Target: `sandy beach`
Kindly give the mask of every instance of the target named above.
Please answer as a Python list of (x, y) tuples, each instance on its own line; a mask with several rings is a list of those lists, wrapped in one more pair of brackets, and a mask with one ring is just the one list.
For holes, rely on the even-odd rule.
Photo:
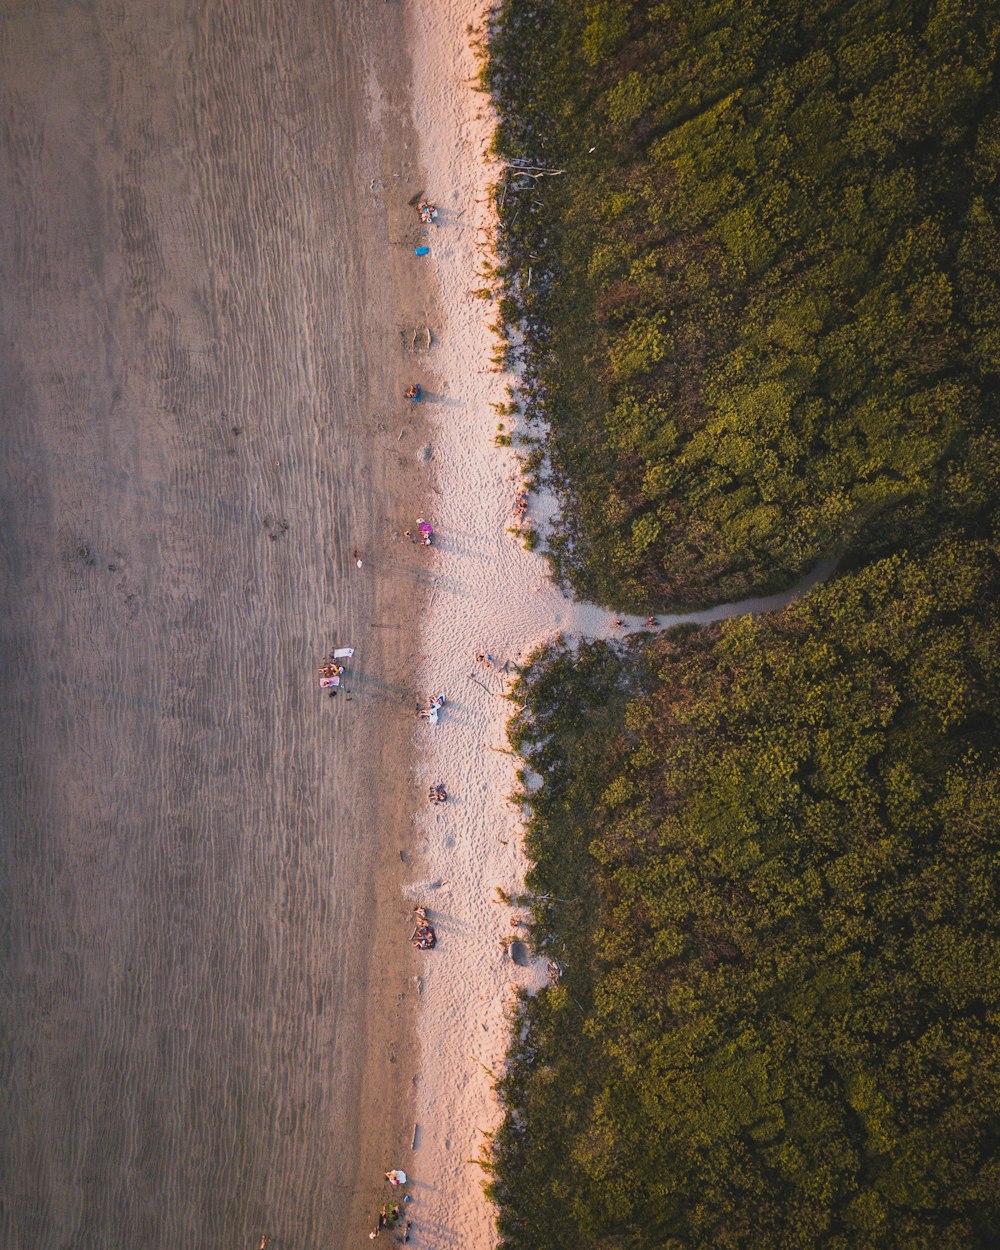
[[(406, 766), (415, 693), (416, 605), (426, 593), (427, 563), (392, 540), (425, 499), (424, 414), (401, 401), (413, 317), (426, 321), (411, 248), (400, 236), (414, 190), (401, 9), (372, 3), (165, 3), (154, 5), (23, 6), (0, 17), (1, 163), (8, 203), (0, 227), (0, 426), (3, 596), (0, 654), (5, 749), (0, 767), (0, 887), (5, 901), (0, 952), (0, 1239), (6, 1247), (164, 1246), (353, 1245), (366, 1236), (392, 1142), (410, 1139), (416, 958), (405, 944), (408, 909), (399, 892), (415, 803)], [(355, 646), (348, 698), (319, 695), (315, 666), (333, 644)]]

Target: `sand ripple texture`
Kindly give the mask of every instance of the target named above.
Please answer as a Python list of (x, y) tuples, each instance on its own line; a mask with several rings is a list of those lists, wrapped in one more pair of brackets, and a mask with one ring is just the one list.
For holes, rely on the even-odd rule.
[[(377, 594), (355, 576), (349, 550), (374, 528), (383, 471), (360, 419), (384, 379), (371, 347), (387, 330), (372, 292), (384, 284), (384, 238), (358, 227), (359, 206), (370, 206), (363, 52), (381, 8), (359, 0), (9, 4), (0, 18), (0, 308), (0, 406), (2, 825), (0, 832), (0, 1242), (9, 1249), (256, 1246), (265, 1230), (286, 1246), (341, 1246), (353, 1189), (379, 759), (376, 740), (353, 752), (344, 742), (356, 703), (319, 699), (313, 667), (328, 646), (362, 640)], [(362, 648), (358, 684), (372, 708), (398, 701)]]

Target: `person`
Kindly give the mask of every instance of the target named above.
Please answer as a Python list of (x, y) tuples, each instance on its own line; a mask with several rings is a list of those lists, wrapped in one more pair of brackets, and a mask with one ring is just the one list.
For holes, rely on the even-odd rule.
[(656, 623), (656, 620), (654, 616), (651, 615), (646, 618), (646, 627), (651, 628), (655, 627)]
[(412, 532), (407, 528), (404, 532), (404, 536), (408, 541), (412, 541)]
[(403, 1237), (403, 1242), (408, 1243), (410, 1236), (410, 1230), (412, 1226), (412, 1221), (407, 1220), (405, 1225)]

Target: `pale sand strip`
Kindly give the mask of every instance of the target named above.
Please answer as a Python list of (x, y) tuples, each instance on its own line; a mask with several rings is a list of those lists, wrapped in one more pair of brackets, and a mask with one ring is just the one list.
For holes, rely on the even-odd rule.
[(493, 339), (487, 327), (495, 308), (474, 297), (480, 245), (492, 223), (486, 188), (498, 172), (483, 161), (492, 126), (488, 101), (470, 85), (477, 68), (466, 27), (480, 21), (480, 9), (468, 0), (410, 4), (414, 120), (428, 196), (440, 207), (439, 226), (430, 232), (428, 265), (438, 286), (447, 322), (432, 361), (444, 398), (427, 406), (435, 428), (434, 505), (436, 590), (422, 626), (423, 689), (446, 694), (449, 705), (438, 727), (420, 723), (415, 732), (418, 794), (433, 780), (447, 784), (450, 802), (441, 808), (429, 804), (417, 819), (428, 882), (446, 881), (439, 889), (414, 889), (414, 898), (429, 906), (439, 937), (438, 950), (424, 957), (426, 973), (420, 1017), (421, 1057), (417, 1096), (418, 1146), (403, 1163), (413, 1174), (413, 1239), (417, 1245), (475, 1250), (494, 1245), (493, 1214), (481, 1191), (485, 1175), (475, 1162), (499, 1115), (489, 1076), (502, 1061), (507, 1035), (506, 1017), (515, 985), (532, 974), (512, 964), (500, 944), (511, 932), (512, 911), (496, 902), (495, 886), (516, 892), (526, 867), (519, 845), (519, 812), (504, 799), (514, 790), (516, 760), (506, 751), (505, 724), (511, 710), (497, 673), (475, 666), (475, 654), (488, 651), (502, 666), (561, 630), (594, 634), (611, 625), (609, 613), (569, 603), (547, 579), (544, 560), (523, 550), (510, 535), (516, 463), (511, 451), (493, 446), (497, 419), (488, 403), (505, 399), (505, 378), (490, 369)]
[[(424, 956), (424, 985), (420, 1016), (420, 1074), (416, 1102), (417, 1148), (397, 1161), (412, 1174), (413, 1242), (419, 1247), (484, 1249), (495, 1245), (494, 1213), (481, 1192), (485, 1175), (475, 1162), (500, 1118), (490, 1076), (502, 1063), (508, 1034), (507, 1015), (517, 985), (545, 980), (541, 962), (534, 972), (516, 968), (502, 950), (514, 912), (496, 902), (495, 887), (517, 892), (527, 866), (520, 845), (520, 812), (505, 800), (515, 789), (517, 760), (508, 752), (504, 726), (511, 710), (497, 673), (476, 666), (476, 653), (489, 651), (502, 667), (560, 632), (587, 638), (617, 636), (643, 625), (642, 617), (626, 617), (620, 630), (607, 610), (567, 600), (551, 582), (543, 558), (526, 552), (509, 534), (517, 464), (511, 451), (493, 445), (497, 421), (489, 402), (504, 400), (507, 378), (492, 371), (489, 359), (495, 344), (488, 326), (496, 308), (474, 297), (482, 244), (494, 226), (486, 189), (499, 172), (484, 159), (494, 124), (486, 96), (472, 89), (477, 67), (466, 27), (482, 23), (477, 0), (410, 1), (407, 16), (413, 71), (413, 111), (427, 196), (440, 207), (439, 225), (428, 232), (428, 289), (436, 281), (446, 321), (430, 361), (442, 391), (424, 411), (435, 432), (432, 476), (436, 546), (428, 555), (436, 583), (422, 629), (421, 675), (425, 694), (445, 693), (449, 704), (439, 726), (415, 726), (415, 780), (421, 797), (431, 781), (446, 784), (450, 801), (443, 807), (428, 804), (416, 820), (427, 878), (411, 885), (413, 900), (427, 904), (439, 936), (438, 950)], [(827, 564), (790, 592), (679, 617), (658, 616), (661, 628), (683, 619), (702, 622), (778, 608), (831, 570)]]

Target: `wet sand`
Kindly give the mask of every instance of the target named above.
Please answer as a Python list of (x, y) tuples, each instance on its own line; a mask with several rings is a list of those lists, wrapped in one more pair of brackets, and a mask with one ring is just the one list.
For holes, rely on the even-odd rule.
[[(0, 772), (0, 1239), (5, 1247), (188, 1246), (342, 1247), (362, 1240), (385, 1188), (380, 1175), (409, 1148), (416, 1055), (411, 1028), (420, 962), (405, 944), (408, 916), (399, 891), (416, 797), (409, 773), (417, 615), (428, 594), (426, 554), (392, 539), (419, 511), (429, 479), (418, 412), (398, 397), (413, 364), (401, 342), (428, 314), (404, 203), (421, 185), (413, 160), (399, 7), (354, 0), (101, 3), (83, 6), (25, 5), (0, 17), (0, 179), (9, 192), (0, 225), (0, 703), (4, 744)], [(356, 646), (347, 694), (331, 699), (316, 690), (316, 664), (332, 644)]]

